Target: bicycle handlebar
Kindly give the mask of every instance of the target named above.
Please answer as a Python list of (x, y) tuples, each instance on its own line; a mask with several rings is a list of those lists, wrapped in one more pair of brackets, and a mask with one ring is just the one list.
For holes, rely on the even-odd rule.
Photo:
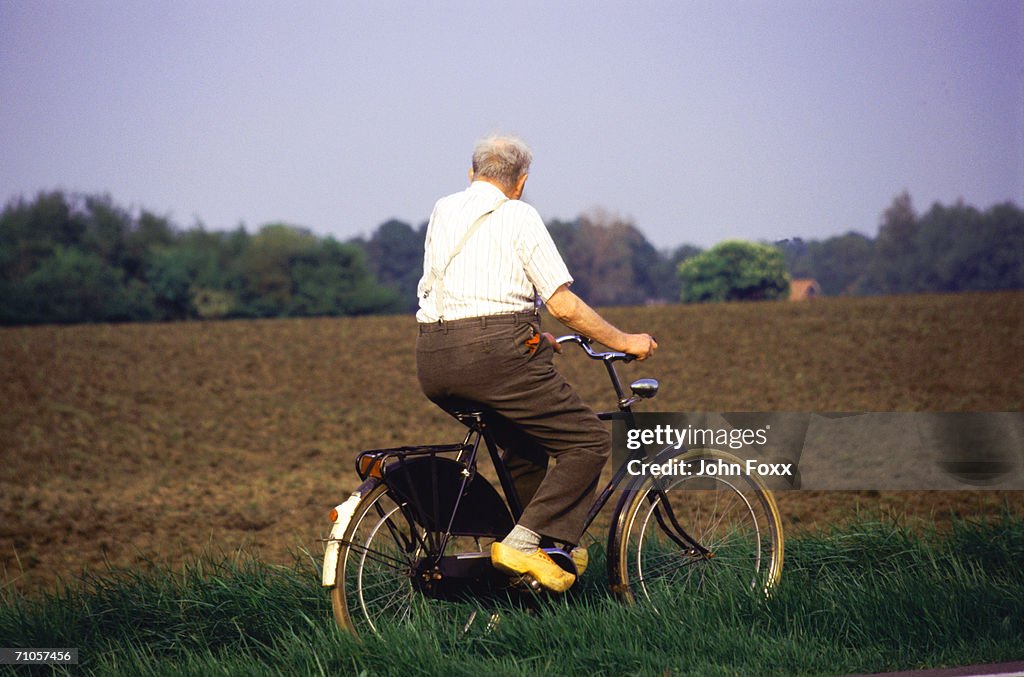
[(590, 358), (607, 362), (614, 362), (618, 361), (629, 362), (637, 358), (636, 356), (622, 352), (615, 351), (599, 352), (594, 351), (591, 347), (592, 339), (581, 335), (575, 334), (558, 337), (555, 342), (559, 344), (568, 343), (575, 343), (581, 346), (581, 347)]

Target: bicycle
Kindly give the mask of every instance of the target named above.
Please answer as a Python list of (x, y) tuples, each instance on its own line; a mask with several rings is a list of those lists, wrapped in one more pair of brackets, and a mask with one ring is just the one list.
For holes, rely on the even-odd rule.
[[(321, 583), (330, 590), (334, 616), (339, 627), (352, 633), (377, 632), (383, 623), (410, 620), (416, 608), (451, 604), (461, 614), (460, 601), (497, 595), (541, 593), (541, 587), (528, 577), (511, 577), (491, 567), (488, 544), (505, 536), (513, 527), (523, 509), (482, 411), (464, 411), (457, 416), (469, 427), (462, 443), (367, 450), (357, 455), (356, 468), (363, 484), (331, 513), (332, 529), (326, 541)], [(702, 585), (710, 576), (736, 576), (747, 588), (767, 595), (778, 582), (782, 571), (784, 541), (781, 520), (772, 494), (758, 475), (721, 476), (629, 474), (629, 461), (647, 459), (647, 451), (638, 448), (617, 468), (590, 508), (584, 524), (588, 528), (616, 490), (623, 489), (612, 515), (607, 544), (607, 570), (610, 588), (623, 602), (634, 603), (639, 596), (653, 605), (659, 589)], [(559, 344), (574, 343), (605, 365), (617, 398), (617, 412), (599, 413), (601, 420), (621, 419), (627, 428), (636, 428), (632, 404), (656, 396), (660, 384), (654, 379), (639, 379), (630, 385), (631, 395), (625, 395), (614, 364), (634, 359), (622, 352), (594, 352), (588, 338), (572, 335), (557, 338)], [(675, 460), (696, 465), (699, 461), (741, 463), (733, 454), (715, 449), (676, 449), (670, 445), (653, 456), (653, 463)], [(481, 441), (493, 464), (502, 493), (478, 472)], [(576, 565), (567, 549), (546, 546), (545, 551), (563, 568), (576, 574)], [(477, 613), (470, 611), (467, 630)]]

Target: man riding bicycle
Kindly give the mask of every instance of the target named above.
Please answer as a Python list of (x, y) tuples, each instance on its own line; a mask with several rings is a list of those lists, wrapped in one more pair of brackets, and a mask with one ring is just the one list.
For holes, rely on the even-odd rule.
[(543, 301), (549, 312), (566, 326), (609, 347), (644, 360), (653, 355), (658, 345), (650, 335), (624, 333), (606, 321), (568, 288), (573, 280), (536, 209), (520, 200), (532, 158), (529, 148), (517, 137), (493, 136), (479, 140), (473, 152), (469, 187), (436, 202), (426, 233), (423, 276), (418, 285), (417, 375), (425, 395), (448, 413), (475, 408), (485, 408), (492, 433), (506, 454), (506, 462), (525, 510), (510, 534), (490, 548), (493, 566), (508, 573), (532, 575), (544, 588), (562, 593), (576, 580), (540, 550), (542, 538), (572, 546), (579, 542), (586, 514), (611, 447), (609, 431), (552, 364), (552, 355), (560, 349), (549, 334), (540, 331), (536, 299)]

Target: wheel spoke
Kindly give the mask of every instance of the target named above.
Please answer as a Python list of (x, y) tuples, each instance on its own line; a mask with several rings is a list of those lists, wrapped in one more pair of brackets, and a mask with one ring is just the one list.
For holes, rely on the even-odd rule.
[(383, 565), (398, 571), (411, 569), (412, 563), (409, 559), (404, 560), (386, 553), (379, 550), (373, 550), (353, 543), (349, 546), (352, 551), (360, 554), (364, 557)]

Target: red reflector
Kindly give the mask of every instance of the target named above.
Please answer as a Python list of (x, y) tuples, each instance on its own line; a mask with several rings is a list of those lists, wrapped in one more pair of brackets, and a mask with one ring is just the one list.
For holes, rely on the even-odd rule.
[(380, 458), (369, 456), (362, 456), (359, 461), (359, 472), (364, 477), (368, 475), (373, 477), (380, 478), (382, 477), (381, 470), (381, 462)]

